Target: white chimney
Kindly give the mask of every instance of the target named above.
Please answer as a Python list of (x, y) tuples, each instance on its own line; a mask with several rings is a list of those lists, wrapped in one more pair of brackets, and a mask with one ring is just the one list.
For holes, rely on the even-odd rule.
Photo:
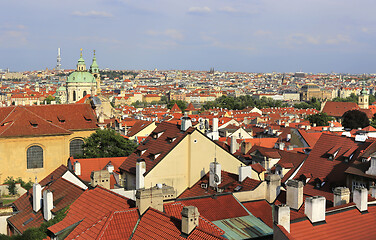
[(213, 118), (212, 133), (212, 140), (217, 140), (219, 139), (218, 124), (218, 118)]
[(370, 166), (368, 170), (367, 169), (366, 174), (370, 175), (374, 175), (375, 177), (376, 173), (376, 158), (372, 156), (370, 162)]
[(374, 185), (375, 186), (370, 186), (370, 192), (371, 196), (375, 198), (376, 196), (376, 186)]
[(217, 162), (215, 161), (210, 163), (209, 181), (209, 186), (212, 187), (217, 187), (221, 182), (221, 165)]
[(107, 165), (107, 169), (109, 173), (112, 173), (114, 171), (114, 167), (111, 162)]
[(286, 230), (286, 231), (290, 232), (290, 210), (289, 206), (285, 205), (273, 205), (273, 220), (274, 224), (283, 226)]
[(41, 208), (42, 196), (41, 189), (41, 185), (39, 183), (35, 182), (33, 185), (33, 210), (34, 212), (38, 212)]
[(350, 192), (348, 188), (344, 187), (336, 187), (333, 192), (334, 196), (334, 207), (349, 203), (350, 199)]
[(136, 165), (136, 190), (141, 189), (145, 187), (144, 184), (144, 175), (143, 175), (146, 171), (146, 165), (144, 160), (142, 159), (138, 159)]
[(231, 154), (234, 154), (237, 150), (238, 147), (237, 146), (236, 136), (232, 135), (234, 136), (231, 136), (230, 150)]
[(303, 203), (303, 189), (304, 185), (303, 182), (302, 182), (298, 180), (289, 180), (286, 184), (287, 189), (286, 196), (286, 204), (293, 209), (297, 210), (300, 209), (300, 208)]
[(251, 178), (252, 171), (252, 167), (250, 166), (240, 166), (239, 169), (239, 182), (243, 182), (247, 177)]
[(291, 139), (291, 134), (287, 134), (286, 141), (290, 141)]
[(187, 116), (189, 115), (185, 112), (184, 115), (184, 117), (182, 117), (181, 124), (181, 131), (185, 131), (190, 127), (192, 126), (191, 118)]
[(76, 161), (74, 163), (74, 173), (78, 176), (82, 175), (81, 174), (81, 166), (80, 162)]
[(354, 189), (353, 196), (353, 201), (356, 205), (356, 206), (360, 212), (367, 211), (368, 207), (368, 190), (364, 187), (357, 187)]
[(279, 150), (284, 150), (285, 144), (282, 142), (280, 142), (279, 145)]
[(47, 190), (43, 192), (43, 215), (45, 220), (48, 221), (51, 219), (52, 219), (52, 214), (51, 210), (53, 209), (53, 193), (49, 190)]
[(324, 196), (313, 196), (315, 197), (310, 197), (305, 199), (305, 213), (311, 222), (312, 223), (316, 223), (320, 222), (325, 221), (326, 200)]
[(181, 228), (182, 233), (188, 235), (199, 225), (199, 219), (200, 215), (198, 211), (197, 207), (193, 206), (184, 206), (181, 213), (182, 217)]
[(267, 189), (266, 196), (266, 200), (270, 203), (274, 202), (277, 196), (279, 195), (280, 191), (281, 179), (279, 175), (275, 174), (268, 174), (265, 178), (266, 183), (267, 181)]

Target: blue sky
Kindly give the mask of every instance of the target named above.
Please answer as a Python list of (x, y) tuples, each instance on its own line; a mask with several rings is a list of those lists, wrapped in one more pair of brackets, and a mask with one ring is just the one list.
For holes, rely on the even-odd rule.
[(13, 71), (31, 70), (53, 68), (56, 64), (57, 47), (61, 48), (63, 69), (74, 68), (79, 55), (79, 49), (83, 48), (85, 61), (90, 65), (93, 50), (97, 50), (97, 61), (100, 68), (121, 69), (177, 69), (208, 70), (212, 67), (222, 71), (265, 72), (292, 72), (300, 70), (307, 72), (327, 72), (372, 73), (376, 72), (376, 1), (372, 0), (303, 0), (211, 0), (207, 1), (147, 0), (36, 0), (2, 1), (2, 12), (0, 16), (0, 69), (9, 67)]

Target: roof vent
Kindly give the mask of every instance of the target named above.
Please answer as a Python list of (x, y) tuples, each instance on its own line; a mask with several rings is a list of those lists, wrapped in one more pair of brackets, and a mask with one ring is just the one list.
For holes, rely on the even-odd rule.
[(30, 123), (32, 127), (36, 128), (37, 126), (38, 128), (38, 124), (37, 121), (33, 120), (29, 120)]

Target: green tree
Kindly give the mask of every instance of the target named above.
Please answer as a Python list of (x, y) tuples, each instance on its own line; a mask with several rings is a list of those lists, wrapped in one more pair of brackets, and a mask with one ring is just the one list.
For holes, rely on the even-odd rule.
[(126, 139), (112, 129), (105, 129), (103, 130), (99, 129), (87, 138), (84, 139), (83, 152), (83, 158), (89, 158), (112, 157), (118, 157), (127, 156), (131, 154), (136, 148), (137, 144), (130, 140)]
[(372, 120), (371, 120), (370, 124), (372, 127), (376, 128), (376, 112), (373, 116)]
[(301, 102), (297, 104), (294, 105), (294, 107), (300, 109), (304, 109), (313, 108), (317, 110), (320, 110), (321, 106), (321, 104), (319, 100), (315, 98), (313, 98), (307, 102)]
[(369, 126), (369, 120), (366, 114), (367, 113), (362, 112), (358, 110), (351, 110), (346, 112), (345, 112), (342, 117), (342, 126), (345, 128), (355, 129), (362, 128)]
[(10, 195), (16, 195), (17, 193), (16, 182), (13, 177), (7, 177), (4, 182), (4, 184), (5, 184), (9, 185), (7, 187)]
[(44, 101), (45, 104), (51, 104), (51, 101), (54, 101), (55, 99), (56, 98), (50, 95), (46, 97)]
[(307, 118), (308, 121), (309, 119), (310, 124), (314, 124), (314, 123), (318, 126), (327, 126), (329, 125), (329, 121), (332, 121), (333, 119), (333, 118), (329, 116), (325, 113), (317, 113), (319, 114), (309, 115)]

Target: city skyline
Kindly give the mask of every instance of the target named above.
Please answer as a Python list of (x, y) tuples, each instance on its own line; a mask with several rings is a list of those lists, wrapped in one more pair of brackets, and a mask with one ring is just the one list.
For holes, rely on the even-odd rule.
[(94, 48), (97, 52), (98, 62), (101, 68), (138, 70), (145, 69), (209, 70), (211, 68), (222, 71), (263, 72), (293, 72), (298, 71), (311, 72), (374, 73), (376, 50), (373, 41), (376, 35), (375, 18), (372, 11), (376, 6), (375, 2), (365, 1), (360, 5), (352, 1), (287, 1), (192, 1), (188, 2), (162, 1), (129, 1), (125, 0), (95, 1), (38, 1), (34, 2), (22, 1), (2, 3), (5, 9), (0, 26), (0, 50), (2, 57), (0, 61), (0, 68), (15, 71), (50, 69), (56, 66), (57, 48), (61, 48), (62, 69), (74, 69), (82, 47), (86, 64), (90, 64)]

